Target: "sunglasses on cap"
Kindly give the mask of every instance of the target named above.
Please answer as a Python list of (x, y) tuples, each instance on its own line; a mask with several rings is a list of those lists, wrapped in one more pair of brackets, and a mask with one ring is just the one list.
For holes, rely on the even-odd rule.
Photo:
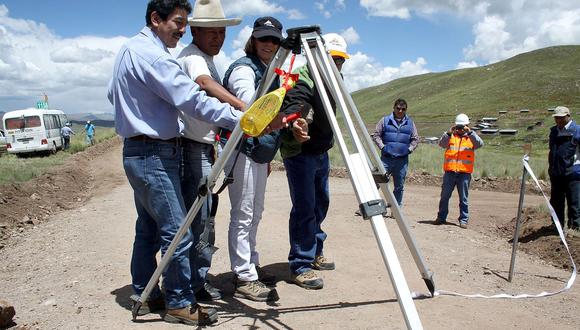
[(346, 60), (345, 58), (338, 56), (334, 56), (332, 57), (334, 62), (337, 66), (344, 64)]
[(279, 45), (280, 43), (280, 39), (277, 38), (272, 36), (267, 36), (263, 37), (257, 38), (257, 40), (264, 43), (269, 42), (270, 42), (275, 45)]

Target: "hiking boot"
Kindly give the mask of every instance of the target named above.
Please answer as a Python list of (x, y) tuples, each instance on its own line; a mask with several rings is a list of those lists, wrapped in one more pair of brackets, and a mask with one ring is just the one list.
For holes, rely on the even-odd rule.
[(266, 271), (259, 266), (256, 266), (256, 269), (258, 276), (259, 281), (266, 285), (271, 286), (275, 285), (276, 283), (276, 277), (272, 274)]
[(312, 264), (313, 268), (317, 270), (334, 270), (335, 268), (335, 264), (322, 255), (320, 255), (315, 257), (315, 261)]
[(467, 228), (467, 223), (460, 223), (459, 226), (460, 228), (465, 229)]
[(197, 291), (196, 290), (195, 296), (197, 301), (200, 302), (210, 302), (214, 300), (218, 300), (222, 298), (222, 295), (220, 290), (212, 286), (210, 283), (206, 282), (202, 288)]
[(202, 326), (204, 325), (208, 325), (216, 321), (218, 317), (217, 310), (213, 308), (206, 308), (196, 304), (179, 309), (168, 309), (164, 317), (164, 321), (171, 323), (181, 323), (194, 326), (198, 325)]
[(291, 277), (292, 282), (303, 288), (307, 289), (311, 289), (315, 290), (323, 288), (323, 279), (318, 276), (313, 270), (309, 270), (305, 272), (300, 274), (292, 274)]
[(276, 301), (280, 299), (277, 293), (276, 289), (268, 288), (265, 284), (258, 280), (250, 281), (244, 281), (238, 280), (236, 284), (236, 289), (234, 295), (235, 297), (247, 299), (255, 301), (265, 302), (266, 301)]
[[(165, 310), (165, 300), (162, 294), (160, 296), (154, 299), (149, 299), (144, 303), (140, 307), (137, 313), (138, 316), (142, 316), (150, 313), (157, 312)], [(133, 308), (138, 301), (141, 296), (135, 294), (130, 297), (130, 299), (132, 302), (132, 306)]]

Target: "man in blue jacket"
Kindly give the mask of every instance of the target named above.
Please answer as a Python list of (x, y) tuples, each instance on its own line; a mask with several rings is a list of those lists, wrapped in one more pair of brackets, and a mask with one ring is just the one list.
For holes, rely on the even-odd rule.
[(384, 117), (377, 123), (375, 132), (372, 135), (374, 141), (381, 151), (381, 159), (387, 174), (392, 176), (394, 185), (394, 189), (393, 193), (400, 207), (402, 204), (404, 186), (408, 165), (408, 155), (417, 148), (419, 140), (417, 129), (413, 121), (407, 114), (407, 102), (400, 98), (395, 101), (392, 113)]
[(566, 107), (562, 106), (558, 106), (555, 110), (553, 115), (556, 125), (551, 128), (549, 138), (549, 166), (548, 171), (551, 183), (551, 197), (550, 202), (556, 213), (562, 227), (564, 227), (565, 205), (567, 201), (568, 207), (568, 228), (578, 230), (580, 227), (580, 219), (579, 215), (580, 209), (580, 159), (579, 155), (580, 131), (577, 124), (571, 119), (570, 110)]

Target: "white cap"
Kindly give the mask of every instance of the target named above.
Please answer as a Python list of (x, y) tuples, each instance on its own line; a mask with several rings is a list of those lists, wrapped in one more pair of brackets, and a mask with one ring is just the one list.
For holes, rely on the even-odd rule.
[(559, 106), (555, 108), (554, 113), (552, 116), (555, 117), (564, 117), (570, 115), (570, 111), (567, 107), (561, 106)]
[(462, 113), (458, 115), (457, 115), (455, 119), (455, 124), (458, 125), (468, 125), (469, 123), (469, 119), (467, 115)]
[(328, 33), (322, 36), (325, 43), (327, 49), (330, 53), (331, 56), (339, 56), (347, 59), (351, 57), (347, 53), (347, 44), (345, 40), (341, 35), (334, 33)]

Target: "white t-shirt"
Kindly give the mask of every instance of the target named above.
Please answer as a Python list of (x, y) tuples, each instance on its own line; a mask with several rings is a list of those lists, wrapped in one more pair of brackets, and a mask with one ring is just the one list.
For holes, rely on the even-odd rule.
[(235, 96), (241, 100), (247, 105), (248, 107), (256, 91), (255, 88), (255, 74), (252, 68), (246, 65), (240, 65), (235, 67), (231, 73), (227, 82), (227, 89), (232, 92)]
[[(183, 69), (190, 78), (194, 81), (200, 76), (205, 75), (209, 76), (221, 84), (219, 74), (213, 61), (213, 56), (210, 56), (201, 51), (193, 42), (183, 49), (179, 55), (178, 60)], [(215, 142), (215, 137), (218, 127), (214, 125), (191, 117), (181, 112), (181, 118), (184, 123), (183, 137), (202, 143), (211, 144)]]

